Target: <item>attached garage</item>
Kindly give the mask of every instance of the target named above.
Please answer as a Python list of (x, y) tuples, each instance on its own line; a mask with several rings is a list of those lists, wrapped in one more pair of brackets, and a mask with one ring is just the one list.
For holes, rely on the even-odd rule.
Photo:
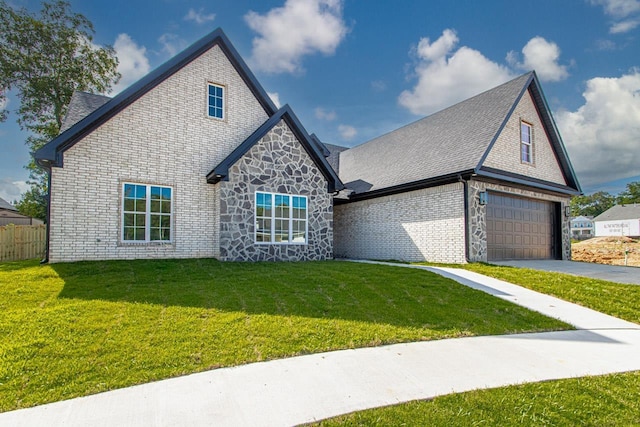
[(555, 259), (558, 255), (556, 240), (559, 236), (556, 204), (549, 201), (519, 197), (499, 193), (489, 192), (486, 214), (487, 238), (487, 257), (489, 261), (496, 260), (519, 259)]

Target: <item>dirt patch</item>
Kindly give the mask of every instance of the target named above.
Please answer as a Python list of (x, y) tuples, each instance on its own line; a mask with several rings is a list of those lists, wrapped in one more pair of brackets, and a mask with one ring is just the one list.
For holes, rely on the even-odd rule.
[(572, 259), (576, 261), (590, 262), (594, 263), (614, 265), (625, 265), (625, 251), (626, 253), (626, 265), (640, 267), (640, 239), (636, 239), (623, 236), (624, 237), (598, 237), (572, 244)]

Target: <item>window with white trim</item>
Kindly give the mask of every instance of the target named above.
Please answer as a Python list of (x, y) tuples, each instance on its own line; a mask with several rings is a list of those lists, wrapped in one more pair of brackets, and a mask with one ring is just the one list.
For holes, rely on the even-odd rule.
[(173, 203), (172, 198), (173, 192), (172, 187), (131, 183), (123, 183), (122, 194), (122, 241), (139, 243), (150, 242), (169, 242), (173, 241), (172, 212)]
[(290, 195), (261, 192), (256, 192), (256, 203), (255, 218), (256, 222), (255, 241), (257, 243), (294, 244), (306, 244), (308, 232), (308, 219), (307, 196)]
[(520, 146), (521, 150), (521, 162), (526, 163), (533, 164), (532, 147), (532, 139), (533, 141), (532, 132), (532, 125), (522, 121), (521, 124), (521, 142)]
[(220, 85), (209, 83), (208, 86), (208, 102), (207, 113), (209, 117), (220, 119), (224, 119), (224, 87)]

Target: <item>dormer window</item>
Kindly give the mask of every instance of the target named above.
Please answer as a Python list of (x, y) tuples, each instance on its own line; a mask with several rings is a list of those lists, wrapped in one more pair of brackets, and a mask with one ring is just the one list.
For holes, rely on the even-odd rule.
[(525, 122), (521, 122), (521, 142), (520, 146), (521, 150), (521, 162), (531, 164), (533, 163), (532, 148), (533, 137), (532, 136), (532, 125)]
[(223, 86), (211, 83), (208, 83), (208, 116), (219, 119), (224, 119), (224, 93), (225, 89)]

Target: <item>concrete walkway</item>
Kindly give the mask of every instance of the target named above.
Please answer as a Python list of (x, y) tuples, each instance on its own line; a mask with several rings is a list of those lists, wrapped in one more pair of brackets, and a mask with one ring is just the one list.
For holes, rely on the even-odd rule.
[(611, 281), (619, 283), (640, 285), (640, 268), (636, 267), (622, 266), (616, 266), (601, 264), (572, 261), (556, 260), (511, 260), (509, 261), (492, 261), (491, 264), (502, 265), (546, 271), (565, 273), (580, 276)]
[(170, 426), (193, 425), (238, 426), (289, 426), (363, 409), (475, 389), (571, 377), (640, 370), (640, 326), (504, 282), (464, 270), (400, 265), (433, 271), (473, 287), (575, 325), (580, 330), (559, 332), (464, 338), (330, 352), (214, 370), (12, 412), (0, 413), (0, 425), (23, 426), (43, 425), (56, 426)]

